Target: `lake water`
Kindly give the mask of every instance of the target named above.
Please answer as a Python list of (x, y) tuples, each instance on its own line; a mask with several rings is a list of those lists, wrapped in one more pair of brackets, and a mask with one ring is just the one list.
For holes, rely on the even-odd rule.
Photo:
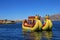
[(27, 32), (23, 32), (22, 29), (22, 23), (10, 24), (0, 24), (0, 40), (60, 40), (60, 21), (54, 21), (53, 23), (53, 27), (52, 31), (48, 32), (49, 31), (36, 32), (31, 32), (33, 33)]

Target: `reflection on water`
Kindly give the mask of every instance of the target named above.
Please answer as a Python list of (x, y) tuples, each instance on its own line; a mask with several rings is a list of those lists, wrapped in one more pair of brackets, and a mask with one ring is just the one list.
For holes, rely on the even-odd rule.
[(45, 38), (43, 39), (51, 40), (52, 38), (52, 31), (43, 31), (42, 34), (43, 38), (41, 39)]
[(23, 32), (24, 36), (24, 39), (27, 40), (46, 40), (44, 39), (48, 40), (51, 40), (52, 38), (52, 31), (47, 32), (49, 31), (43, 31), (41, 32), (30, 32), (32, 33), (27, 32)]

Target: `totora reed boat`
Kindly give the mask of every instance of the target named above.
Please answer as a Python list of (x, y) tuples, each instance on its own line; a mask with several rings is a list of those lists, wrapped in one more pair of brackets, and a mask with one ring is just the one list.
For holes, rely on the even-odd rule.
[(30, 16), (29, 15), (28, 20), (24, 20), (22, 23), (23, 32), (24, 31), (29, 31), (30, 32), (39, 30), (40, 31), (45, 30), (43, 31), (48, 30), (52, 30), (52, 22), (49, 18), (48, 20), (49, 17), (47, 16), (45, 17), (45, 21), (43, 25), (42, 24), (41, 20), (40, 19), (39, 20), (40, 16)]

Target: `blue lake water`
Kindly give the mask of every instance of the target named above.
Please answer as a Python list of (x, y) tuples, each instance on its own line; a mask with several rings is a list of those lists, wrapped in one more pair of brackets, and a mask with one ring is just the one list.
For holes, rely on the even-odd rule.
[(9, 24), (0, 24), (0, 40), (60, 40), (60, 21), (55, 21), (54, 20), (53, 25), (52, 31), (48, 32), (49, 31), (36, 32), (28, 33), (30, 32), (23, 32), (22, 29), (22, 23)]

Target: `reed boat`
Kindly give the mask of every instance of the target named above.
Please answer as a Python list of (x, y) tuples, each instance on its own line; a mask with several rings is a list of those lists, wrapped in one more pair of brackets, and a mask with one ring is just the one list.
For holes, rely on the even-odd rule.
[(52, 30), (52, 22), (47, 15), (45, 18), (44, 24), (42, 24), (41, 20), (37, 19), (40, 17), (36, 16), (34, 16), (30, 17), (32, 16), (28, 17), (28, 20), (23, 20), (22, 25), (23, 31), (30, 31), (30, 32), (38, 30), (41, 31), (45, 31), (49, 30), (47, 31)]
[(32, 31), (41, 30), (42, 28), (42, 23), (39, 19), (38, 21), (38, 16), (32, 16), (28, 17), (28, 20), (24, 20), (22, 23), (22, 27), (24, 31)]

